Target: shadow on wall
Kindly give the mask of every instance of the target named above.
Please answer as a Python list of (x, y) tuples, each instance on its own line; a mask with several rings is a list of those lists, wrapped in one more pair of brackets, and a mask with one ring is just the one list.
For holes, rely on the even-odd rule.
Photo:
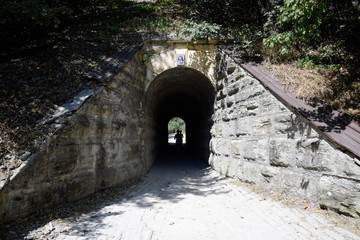
[(131, 181), (121, 187), (117, 187), (100, 191), (82, 199), (69, 204), (61, 204), (55, 207), (39, 211), (35, 214), (27, 218), (21, 219), (3, 226), (0, 236), (1, 239), (20, 239), (38, 229), (42, 227), (44, 232), (48, 227), (50, 222), (56, 221), (60, 224), (68, 222), (74, 223), (72, 227), (67, 228), (63, 234), (71, 235), (71, 233), (77, 234), (85, 229), (87, 238), (95, 238), (99, 236), (91, 230), (101, 229), (107, 224), (102, 220), (106, 217), (125, 214), (128, 212), (119, 210), (115, 212), (101, 210), (111, 205), (118, 204), (131, 206), (132, 209), (152, 208), (160, 202), (164, 201), (169, 204), (177, 203), (183, 200), (186, 195), (203, 196), (226, 194), (228, 191), (221, 188), (215, 191), (211, 187), (214, 181), (219, 181), (218, 176), (207, 174), (210, 170), (206, 164), (188, 155), (177, 157), (173, 157), (166, 154), (160, 157), (147, 176), (141, 180)]
[(309, 110), (302, 108), (298, 108), (297, 110), (304, 115), (307, 119), (320, 123), (325, 123), (324, 126), (319, 126), (319, 130), (326, 132), (335, 132), (339, 133), (344, 130), (345, 130), (348, 125), (352, 122), (352, 117), (344, 113), (337, 112), (333, 111), (332, 107), (323, 105), (325, 106), (320, 106), (316, 108), (313, 110)]

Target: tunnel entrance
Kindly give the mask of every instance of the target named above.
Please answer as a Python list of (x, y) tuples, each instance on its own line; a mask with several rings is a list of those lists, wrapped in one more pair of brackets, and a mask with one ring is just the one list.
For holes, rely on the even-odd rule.
[(181, 141), (181, 143), (185, 145), (186, 143), (186, 124), (184, 120), (178, 117), (174, 117), (170, 119), (168, 123), (168, 145), (170, 146), (175, 145), (178, 131), (180, 131)]
[(185, 67), (177, 67), (165, 71), (156, 77), (150, 85), (146, 93), (146, 100), (147, 106), (146, 110), (149, 122), (148, 125), (153, 131), (151, 142), (155, 143), (153, 148), (157, 158), (164, 153), (169, 153), (168, 134), (168, 121), (174, 117), (178, 117), (184, 120), (186, 124), (186, 153), (201, 159), (207, 162), (209, 155), (209, 142), (211, 137), (210, 132), (212, 124), (211, 118), (213, 111), (213, 107), (215, 92), (214, 88), (210, 80), (200, 72), (194, 69)]

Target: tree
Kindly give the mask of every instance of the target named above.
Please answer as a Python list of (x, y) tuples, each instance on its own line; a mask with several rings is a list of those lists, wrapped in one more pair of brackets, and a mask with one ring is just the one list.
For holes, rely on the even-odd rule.
[(168, 123), (168, 133), (171, 134), (169, 133), (174, 133), (178, 130), (183, 131), (184, 133), (185, 129), (185, 123), (181, 118), (175, 117), (171, 119)]
[[(354, 47), (359, 44), (353, 44), (348, 40), (357, 42), (360, 40), (359, 33), (359, 18), (360, 14), (359, 1), (353, 1), (347, 0), (343, 1), (331, 0), (284, 0), (283, 4), (275, 8), (275, 11), (268, 13), (269, 19), (267, 26), (272, 25), (270, 36), (263, 41), (264, 45), (274, 49), (284, 56), (289, 56), (294, 54), (293, 50), (302, 51), (310, 47), (315, 48), (320, 45), (326, 46), (330, 41), (337, 42), (347, 42), (346, 47)], [(275, 22), (270, 18), (273, 14), (277, 15)]]

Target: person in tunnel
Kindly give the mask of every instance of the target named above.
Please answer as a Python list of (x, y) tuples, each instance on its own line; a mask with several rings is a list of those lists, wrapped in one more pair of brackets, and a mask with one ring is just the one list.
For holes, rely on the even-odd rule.
[(181, 131), (179, 130), (177, 130), (177, 132), (174, 137), (174, 138), (176, 142), (177, 155), (180, 155), (183, 142), (183, 135)]

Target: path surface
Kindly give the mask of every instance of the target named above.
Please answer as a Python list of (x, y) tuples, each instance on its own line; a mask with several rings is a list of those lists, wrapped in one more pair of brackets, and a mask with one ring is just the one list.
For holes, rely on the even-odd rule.
[[(244, 187), (237, 185), (230, 179), (225, 179), (212, 170), (201, 163), (189, 160), (187, 161), (177, 161), (159, 162), (151, 170), (142, 183), (120, 200), (91, 213), (83, 215), (79, 219), (60, 231), (56, 239), (106, 239), (145, 240), (150, 239), (173, 240), (182, 239), (186, 240), (237, 239), (327, 239), (360, 239), (360, 237), (340, 228), (335, 227), (328, 223), (322, 215), (295, 208), (289, 208), (270, 200), (263, 200), (256, 194)], [(51, 231), (56, 231), (53, 226)]]

